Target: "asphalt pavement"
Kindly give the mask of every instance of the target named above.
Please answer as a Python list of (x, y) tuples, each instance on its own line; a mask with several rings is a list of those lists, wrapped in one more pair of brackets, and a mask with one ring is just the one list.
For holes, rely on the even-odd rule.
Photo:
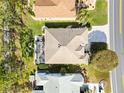
[[(109, 18), (110, 30), (110, 48), (115, 51), (118, 55), (119, 59), (119, 63), (118, 67), (113, 70), (112, 73), (112, 89), (113, 91), (111, 92), (116, 93), (124, 93), (124, 91), (122, 83), (122, 77), (124, 74), (124, 33), (123, 29), (124, 31), (124, 26), (121, 27), (123, 28), (121, 32), (120, 30), (120, 0), (109, 0), (110, 5), (109, 8), (109, 16), (110, 20)], [(123, 13), (122, 18), (124, 15), (124, 10), (123, 12), (122, 15)], [(122, 0), (122, 1), (124, 5), (124, 0)], [(122, 4), (123, 8), (121, 9), (124, 9), (124, 7)], [(124, 17), (123, 20), (122, 22), (124, 22)]]

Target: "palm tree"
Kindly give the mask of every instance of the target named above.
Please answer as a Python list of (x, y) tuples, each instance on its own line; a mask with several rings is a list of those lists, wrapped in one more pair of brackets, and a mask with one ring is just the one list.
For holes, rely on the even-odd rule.
[(92, 29), (91, 28), (92, 16), (90, 14), (89, 10), (85, 9), (81, 9), (77, 15), (77, 18), (76, 19), (78, 23), (82, 26), (85, 26), (91, 29), (88, 30)]

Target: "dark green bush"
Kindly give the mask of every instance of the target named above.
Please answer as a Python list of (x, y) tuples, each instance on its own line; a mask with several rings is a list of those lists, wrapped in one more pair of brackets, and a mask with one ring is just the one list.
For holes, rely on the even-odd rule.
[(66, 72), (66, 68), (61, 68), (60, 71), (61, 74), (64, 75), (65, 75), (67, 71)]
[(62, 71), (63, 68), (65, 72), (66, 71), (68, 73), (75, 73), (80, 71), (81, 69), (80, 65), (76, 65), (68, 64), (52, 64), (54, 65), (49, 65), (49, 69), (48, 67), (49, 72), (54, 73), (61, 73)]
[(65, 28), (71, 25), (72, 26), (76, 27), (79, 26), (77, 22), (61, 22), (57, 21), (59, 22), (45, 22), (45, 25), (49, 28)]
[(93, 42), (92, 41), (90, 50), (91, 54), (94, 54), (98, 52), (103, 50), (107, 50), (107, 43), (101, 42)]
[(109, 50), (102, 50), (104, 51), (97, 52), (93, 57), (91, 61), (91, 63), (95, 69), (99, 70), (97, 71), (106, 72), (110, 71), (114, 68), (117, 67), (118, 63), (118, 57), (116, 53), (116, 52)]
[(90, 32), (91, 28), (92, 30), (92, 26), (90, 22), (87, 22), (86, 26)]
[(32, 30), (29, 29), (25, 30), (25, 31), (20, 33), (20, 41), (22, 52), (22, 56), (26, 58), (34, 56), (33, 55), (34, 51), (33, 47), (34, 49), (34, 40)]

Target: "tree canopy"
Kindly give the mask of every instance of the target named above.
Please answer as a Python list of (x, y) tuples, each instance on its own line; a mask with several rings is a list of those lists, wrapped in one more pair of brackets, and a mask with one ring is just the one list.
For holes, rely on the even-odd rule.
[[(28, 43), (32, 45), (29, 41), (29, 38), (32, 42), (33, 41), (31, 37), (32, 35), (33, 34), (29, 32), (31, 31), (31, 30), (26, 23), (26, 19), (27, 15), (32, 15), (33, 13), (31, 8), (29, 4), (28, 5), (28, 0), (0, 0), (0, 30), (3, 34), (2, 38), (1, 36), (0, 38), (2, 41), (2, 49), (0, 52), (3, 55), (0, 55), (0, 93), (8, 93), (8, 91), (12, 93), (13, 93), (14, 89), (13, 91), (12, 88), (14, 87), (23, 85), (24, 86), (29, 81), (29, 77), (31, 70), (33, 70), (35, 68), (32, 63), (33, 63), (32, 61), (33, 59), (29, 57), (28, 56), (28, 61), (23, 57), (21, 55), (18, 57), (17, 57), (19, 53), (22, 54), (24, 47), (23, 49), (19, 49), (21, 48), (17, 46), (21, 46), (21, 44), (27, 45), (26, 44)], [(24, 44), (20, 38), (21, 33), (24, 33), (22, 37), (25, 39), (28, 38), (28, 40)], [(5, 36), (7, 37), (7, 36), (11, 38), (9, 38), (9, 43), (5, 42)], [(25, 51), (29, 52), (34, 50), (31, 49), (29, 50), (30, 47), (26, 47), (28, 48), (23, 51), (27, 50)], [(25, 33), (29, 33), (32, 34), (31, 35), (27, 34), (25, 36)], [(5, 33), (10, 33), (8, 34), (6, 35), (7, 34)], [(16, 92), (14, 92), (14, 93), (18, 93)], [(19, 90), (17, 91), (20, 92)]]
[(83, 26), (86, 26), (90, 31), (92, 28), (91, 24), (92, 20), (92, 16), (90, 14), (89, 10), (85, 9), (81, 9), (77, 15), (77, 18), (76, 19), (79, 24)]
[(95, 54), (92, 58), (91, 61), (91, 65), (92, 63), (93, 67), (100, 71), (105, 71), (103, 72), (109, 71), (116, 67), (118, 64), (118, 57), (116, 53), (114, 51), (110, 50), (102, 50), (104, 51), (100, 51)]

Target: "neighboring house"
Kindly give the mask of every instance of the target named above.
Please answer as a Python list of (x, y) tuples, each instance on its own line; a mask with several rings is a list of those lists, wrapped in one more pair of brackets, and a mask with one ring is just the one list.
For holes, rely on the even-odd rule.
[(89, 51), (87, 50), (88, 44), (88, 33), (87, 28), (54, 28), (56, 29), (52, 28), (49, 28), (49, 29), (45, 31), (45, 63), (48, 64), (88, 64), (89, 57), (88, 53)]
[(36, 15), (34, 19), (39, 20), (75, 20), (76, 16), (76, 15), (79, 11), (79, 10), (83, 8), (88, 8), (86, 9), (91, 10), (95, 9), (95, 6), (96, 0), (36, 0), (34, 6), (33, 10), (34, 10), (35, 15)]
[[(67, 74), (63, 75), (55, 73), (48, 74), (46, 73), (39, 73), (37, 71), (35, 75), (30, 77), (30, 82), (31, 80), (33, 87), (32, 85), (33, 89), (32, 93), (84, 93), (84, 91), (88, 90), (88, 89), (92, 91), (91, 93), (99, 93), (99, 86), (98, 82), (97, 84), (84, 83), (84, 79), (82, 75), (80, 73), (74, 74), (76, 73), (71, 74)], [(101, 93), (103, 93), (102, 91)]]
[(34, 7), (34, 11), (36, 16), (35, 17), (36, 19), (51, 20), (65, 20), (65, 19), (69, 20), (71, 20), (69, 19), (74, 20), (76, 16), (75, 1), (76, 0), (36, 0)]

